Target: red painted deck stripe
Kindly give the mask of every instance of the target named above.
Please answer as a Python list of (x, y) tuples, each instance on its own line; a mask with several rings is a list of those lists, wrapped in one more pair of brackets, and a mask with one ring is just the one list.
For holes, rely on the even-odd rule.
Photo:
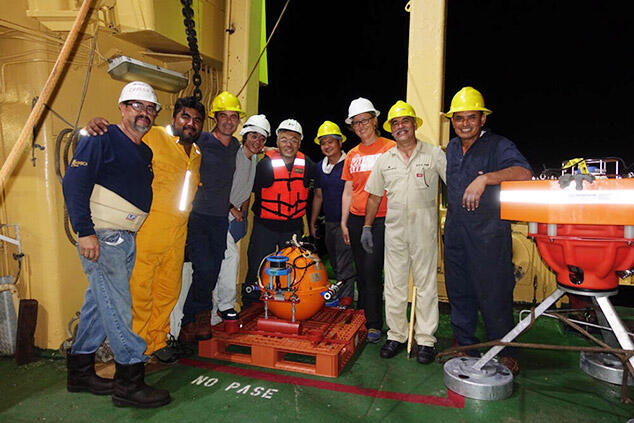
[(333, 391), (377, 398), (390, 399), (399, 401), (448, 407), (459, 408), (464, 408), (465, 401), (464, 397), (449, 390), (447, 397), (442, 397), (414, 394), (391, 392), (359, 387), (324, 381), (293, 376), (274, 374), (256, 370), (241, 368), (204, 361), (188, 359), (180, 359), (179, 363), (184, 365), (212, 370), (224, 373), (247, 377), (272, 382), (304, 386)]

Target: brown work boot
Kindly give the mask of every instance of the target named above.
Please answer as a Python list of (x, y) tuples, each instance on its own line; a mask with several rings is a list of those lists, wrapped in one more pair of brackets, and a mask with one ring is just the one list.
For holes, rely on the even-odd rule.
[(196, 327), (196, 331), (195, 338), (200, 341), (209, 339), (212, 337), (211, 322), (211, 310), (206, 310), (208, 311), (203, 311), (196, 314), (196, 322), (195, 320)]
[(196, 342), (197, 322), (191, 322), (181, 326), (178, 341), (184, 344), (191, 344)]
[(501, 356), (499, 359), (499, 363), (503, 365), (511, 371), (514, 376), (516, 376), (519, 372), (519, 365), (516, 359), (512, 357), (508, 356)]

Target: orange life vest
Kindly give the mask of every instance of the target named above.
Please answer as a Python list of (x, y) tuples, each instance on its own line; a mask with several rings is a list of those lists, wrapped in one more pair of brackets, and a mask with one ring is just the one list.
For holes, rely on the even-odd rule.
[(305, 165), (305, 156), (300, 152), (297, 153), (290, 173), (278, 151), (270, 151), (265, 154), (270, 158), (273, 168), (274, 180), (272, 186), (261, 189), (260, 218), (275, 220), (291, 220), (304, 216), (306, 208), (308, 195), (308, 188), (304, 187)]

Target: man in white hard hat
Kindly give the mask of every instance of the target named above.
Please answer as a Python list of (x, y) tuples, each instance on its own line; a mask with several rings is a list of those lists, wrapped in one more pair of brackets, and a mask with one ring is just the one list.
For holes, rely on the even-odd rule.
[(382, 339), (383, 319), (383, 280), (385, 216), (387, 209), (387, 198), (381, 202), (373, 224), (372, 233), (375, 248), (371, 255), (366, 252), (360, 243), (368, 195), (364, 188), (373, 166), (380, 155), (395, 146), (394, 141), (382, 137), (378, 124), (379, 112), (368, 99), (360, 97), (350, 103), (346, 120), (361, 142), (349, 151), (344, 162), (342, 177), (345, 183), (342, 199), (341, 231), (345, 243), (351, 246), (357, 271), (357, 279), (358, 297), (357, 308), (364, 310), (368, 332), (366, 340), (371, 343), (377, 343)]
[[(89, 392), (100, 395), (112, 395), (113, 402), (118, 406), (157, 407), (167, 404), (171, 399), (168, 391), (147, 386), (144, 381), (146, 342), (132, 331), (132, 306), (129, 282), (136, 250), (134, 233), (140, 228), (149, 211), (152, 200), (152, 151), (141, 139), (152, 125), (160, 107), (153, 89), (147, 84), (137, 81), (127, 84), (122, 91), (118, 102), (122, 118), (119, 124), (109, 126), (106, 135), (81, 138), (63, 181), (63, 190), (72, 226), (78, 235), (78, 248), (82, 265), (89, 281), (75, 339), (68, 357), (68, 378), (67, 389), (71, 392)], [(107, 337), (113, 352), (116, 368), (114, 381), (97, 377), (94, 368), (94, 353)]]
[[(484, 100), (480, 92), (471, 87), (464, 87), (453, 97), (450, 110), (444, 115), (451, 119), (456, 137), (450, 140), (447, 150), (447, 179), (448, 209), (444, 232), (445, 281), (451, 308), (451, 321), (458, 347), (480, 343), (475, 334), (480, 309), (489, 340), (500, 339), (514, 327), (512, 306), (515, 281), (512, 259), (512, 243), (510, 222), (500, 220), (500, 182), (510, 180), (529, 180), (532, 176), (531, 167), (512, 141), (483, 128), (490, 110), (485, 107)], [(500, 362), (515, 374), (519, 371), (515, 349), (506, 348), (501, 352)], [(468, 355), (479, 356), (478, 350), (469, 350)]]
[[(301, 124), (293, 119), (288, 119), (281, 122), (276, 131), (278, 151), (268, 151), (265, 156), (257, 165), (253, 190), (255, 197), (252, 209), (254, 216), (254, 224), (248, 250), (248, 270), (243, 289), (257, 284), (257, 273), (261, 260), (267, 255), (275, 251), (277, 247), (283, 248), (293, 235), (301, 236), (303, 232), (303, 218), (306, 213), (310, 182), (313, 174), (314, 163), (299, 151), (303, 135)], [(254, 297), (243, 294), (243, 303), (246, 307)]]
[(428, 364), (434, 360), (436, 339), (434, 335), (438, 325), (437, 285), (436, 281), (437, 271), (438, 233), (437, 206), (436, 201), (439, 179), (445, 181), (446, 167), (446, 158), (441, 148), (416, 139), (415, 132), (422, 124), (422, 119), (417, 116), (412, 106), (400, 100), (389, 110), (384, 129), (392, 134), (397, 143), (396, 147), (381, 155), (376, 162), (364, 189), (369, 193), (361, 242), (368, 253), (373, 251), (372, 224), (385, 191), (388, 200), (385, 227), (385, 311), (388, 328), (387, 340), (380, 351), (381, 358), (392, 358), (405, 346), (408, 336), (407, 306), (410, 270), (417, 289), (414, 334), (417, 347), (416, 358), (419, 363)]
[[(178, 359), (181, 349), (167, 342), (167, 336), (170, 330), (170, 315), (181, 291), (184, 256), (188, 220), (192, 201), (198, 187), (201, 152), (196, 143), (201, 134), (206, 113), (204, 105), (194, 97), (186, 97), (175, 100), (170, 127), (154, 126), (144, 135), (143, 140), (153, 151), (154, 180), (152, 184), (153, 199), (149, 215), (136, 237), (137, 252), (135, 263), (130, 280), (133, 314), (132, 328), (147, 344), (146, 355), (152, 355), (161, 362), (172, 363)], [(107, 132), (108, 122), (102, 118), (95, 118), (86, 127), (91, 135), (101, 135)]]
[(229, 221), (229, 230), (227, 234), (227, 246), (216, 286), (213, 295), (213, 308), (211, 320), (212, 324), (218, 323), (222, 320), (235, 321), (240, 317), (235, 309), (237, 278), (240, 256), (237, 243), (247, 233), (247, 214), (250, 197), (254, 181), (258, 159), (257, 153), (262, 152), (267, 139), (270, 135), (270, 124), (264, 114), (250, 116), (241, 129), (242, 145), (236, 156), (236, 169), (234, 173), (230, 195), (231, 209), (228, 217)]

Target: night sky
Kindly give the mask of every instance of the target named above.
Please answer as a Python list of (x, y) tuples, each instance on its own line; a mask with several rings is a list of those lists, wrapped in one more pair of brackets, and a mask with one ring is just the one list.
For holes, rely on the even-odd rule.
[[(483, 93), (488, 108), (494, 110), (487, 122), (488, 128), (515, 141), (537, 173), (545, 166), (556, 167), (564, 160), (576, 157), (621, 157), (629, 165), (634, 162), (634, 152), (628, 132), (630, 107), (634, 102), (634, 71), (630, 63), (634, 33), (631, 16), (619, 2), (535, 0), (531, 1), (484, 0), (448, 0), (446, 41), (444, 110), (448, 109), (453, 94), (465, 85), (472, 85)], [(409, 15), (404, 10), (405, 0), (340, 1), (307, 1), (293, 0), (269, 46), (269, 85), (260, 89), (260, 112), (266, 114), (274, 128), (286, 117), (296, 118), (303, 125), (305, 134), (302, 150), (317, 161), (321, 155), (313, 140), (318, 127), (326, 119), (337, 122), (349, 137), (343, 148), (347, 150), (359, 142), (355, 135), (343, 128), (350, 100), (361, 96), (369, 98), (382, 113), (381, 124), (390, 106), (398, 99), (405, 99)], [(267, 0), (267, 30), (271, 31), (284, 4), (285, 0)]]

